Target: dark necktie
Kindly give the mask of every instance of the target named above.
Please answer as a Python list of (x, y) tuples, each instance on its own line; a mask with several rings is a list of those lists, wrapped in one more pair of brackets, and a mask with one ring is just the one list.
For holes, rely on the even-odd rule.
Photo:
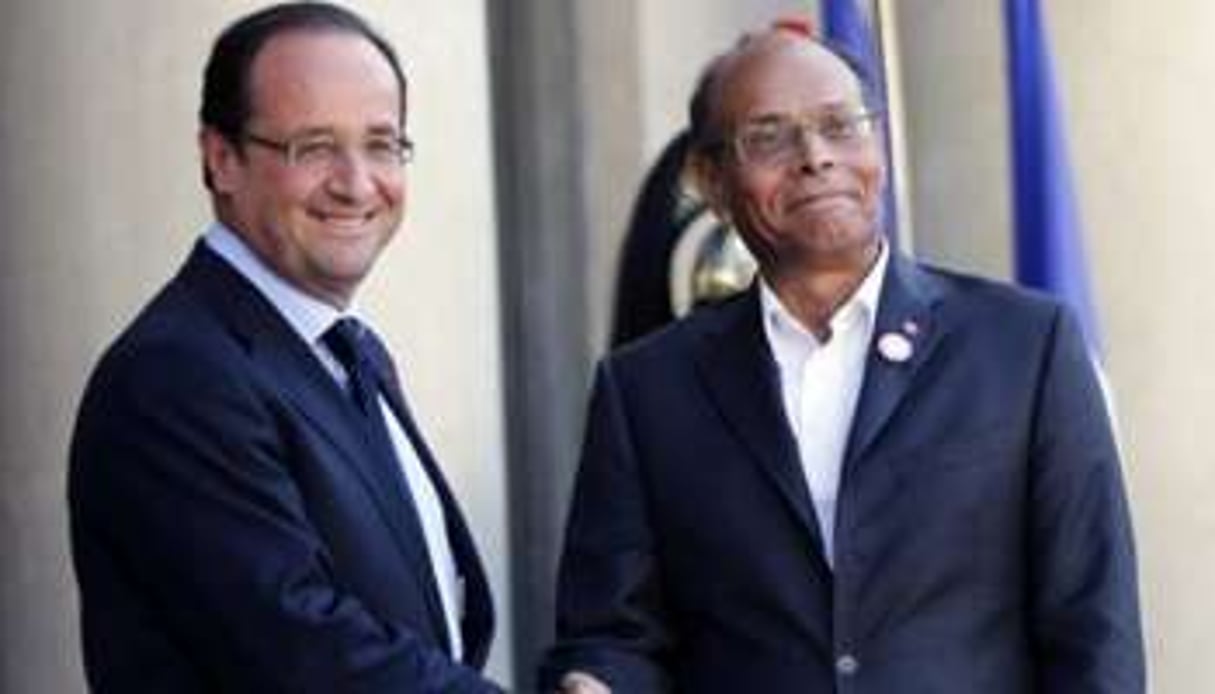
[[(379, 399), (381, 392), (399, 409), (404, 407), (396, 381), (391, 359), (383, 345), (371, 330), (357, 319), (347, 317), (337, 320), (323, 335), (322, 340), (346, 371), (348, 392), (359, 414), (365, 435), (382, 462), (380, 474), (386, 474), (398, 485), (404, 485), (403, 489), (412, 506), (413, 500), (402, 470), (395, 446), (392, 441)], [(397, 416), (408, 429), (407, 414), (401, 409)]]
[(347, 317), (337, 320), (323, 335), (323, 341), (346, 371), (348, 382), (348, 391), (362, 414), (370, 418), (383, 418), (378, 404), (378, 395), (390, 377), (391, 365), (383, 363), (388, 354), (379, 340), (369, 328), (355, 318)]
[[(424, 531), (414, 498), (390, 437), (379, 398), (381, 392), (392, 405), (398, 419), (414, 447), (424, 471), (433, 481), (435, 473), (429, 469), (416, 431), (400, 390), (391, 358), (383, 344), (372, 330), (353, 317), (338, 319), (324, 334), (322, 340), (347, 372), (349, 393), (360, 414), (365, 434), (378, 453), (377, 476), (388, 475), (389, 483), (404, 494), (409, 525), (415, 528), (421, 538)], [(428, 596), (442, 629), (446, 630), (444, 612), (429, 553), (424, 551), (426, 578), (433, 590)], [(442, 497), (446, 492), (437, 485), (435, 492)]]

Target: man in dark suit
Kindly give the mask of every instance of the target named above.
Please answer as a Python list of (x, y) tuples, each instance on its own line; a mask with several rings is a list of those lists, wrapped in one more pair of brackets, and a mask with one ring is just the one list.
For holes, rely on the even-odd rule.
[(355, 291), (399, 225), (404, 211), (404, 168), (413, 147), (405, 135), (405, 80), (393, 49), (355, 14), (328, 4), (301, 3), (270, 7), (236, 21), (217, 39), (205, 72), (199, 143), (216, 219), (179, 272), (109, 349), (95, 370), (82, 402), (72, 447), (69, 487), (73, 555), (81, 592), (84, 656), (89, 683), (96, 692), (368, 692), (501, 692), (479, 673), (491, 642), (493, 615), (486, 580), (466, 524), (402, 397), (388, 353), (351, 308)]
[(692, 101), (690, 129), (696, 175), (707, 200), (735, 226), (760, 264), (759, 279), (748, 292), (625, 347), (604, 360), (597, 372), (559, 578), (557, 641), (543, 668), (547, 686), (573, 692), (815, 693), (1142, 693), (1145, 680), (1132, 535), (1115, 446), (1097, 378), (1075, 323), (1059, 305), (1042, 296), (972, 277), (923, 267), (892, 252), (880, 233), (884, 150), (873, 125), (878, 116), (861, 78), (839, 54), (801, 34), (775, 30), (750, 37), (709, 65)]

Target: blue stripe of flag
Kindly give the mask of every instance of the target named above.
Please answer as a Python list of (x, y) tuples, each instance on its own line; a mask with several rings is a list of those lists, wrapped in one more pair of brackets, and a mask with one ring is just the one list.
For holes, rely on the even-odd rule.
[(1012, 110), (1011, 139), (1014, 180), (1014, 229), (1017, 282), (1047, 291), (1068, 303), (1077, 314), (1092, 350), (1099, 353), (1099, 331), (1090, 290), (1068, 149), (1048, 40), (1038, 0), (1006, 0), (1005, 7), (1009, 96)]

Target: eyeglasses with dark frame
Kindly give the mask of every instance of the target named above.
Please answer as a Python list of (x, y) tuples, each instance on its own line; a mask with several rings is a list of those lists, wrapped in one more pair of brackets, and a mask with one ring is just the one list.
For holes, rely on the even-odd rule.
[(279, 140), (245, 131), (241, 140), (281, 154), (288, 166), (313, 171), (327, 171), (340, 161), (344, 153), (349, 150), (352, 156), (357, 156), (364, 162), (380, 170), (395, 170), (412, 161), (415, 153), (415, 145), (408, 137), (394, 133), (371, 134), (356, 145), (347, 145), (334, 135), (326, 133), (307, 133)]
[(830, 112), (820, 115), (802, 118), (770, 117), (741, 124), (725, 142), (736, 159), (741, 164), (765, 167), (786, 165), (801, 156), (805, 144), (811, 133), (830, 145), (841, 147), (857, 145), (872, 135), (874, 123), (881, 117), (878, 111), (849, 111), (845, 112)]

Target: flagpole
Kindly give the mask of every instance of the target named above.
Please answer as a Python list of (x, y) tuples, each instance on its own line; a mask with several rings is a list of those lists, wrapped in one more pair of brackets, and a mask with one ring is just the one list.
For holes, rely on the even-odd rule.
[(903, 97), (900, 53), (897, 32), (897, 2), (893, 0), (869, 0), (872, 22), (878, 43), (885, 85), (886, 115), (887, 132), (890, 139), (887, 150), (890, 154), (888, 165), (893, 173), (894, 196), (900, 249), (909, 255), (914, 255), (915, 247), (911, 194), (911, 174), (909, 164), (906, 125), (906, 111)]

